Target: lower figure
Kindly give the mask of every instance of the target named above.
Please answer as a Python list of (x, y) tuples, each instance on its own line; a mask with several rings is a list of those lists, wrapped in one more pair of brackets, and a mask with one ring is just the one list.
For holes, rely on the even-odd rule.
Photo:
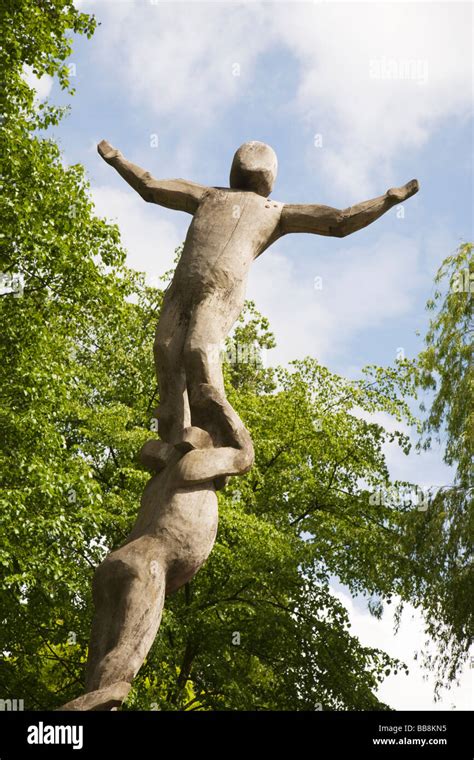
[[(217, 477), (246, 472), (253, 464), (253, 446), (244, 428), (238, 432), (240, 448), (228, 447), (213, 448), (211, 437), (203, 430), (195, 432), (208, 447), (182, 454), (176, 447), (166, 468), (150, 480), (145, 489), (136, 523), (123, 546), (111, 552), (96, 570), (93, 582), (93, 594), (95, 609), (88, 658), (85, 694), (60, 708), (64, 710), (114, 710), (122, 703), (158, 632), (165, 598), (191, 580), (206, 560), (214, 544), (217, 530), (218, 514), (216, 491), (214, 481)], [(235, 417), (229, 412), (229, 422), (236, 425)]]

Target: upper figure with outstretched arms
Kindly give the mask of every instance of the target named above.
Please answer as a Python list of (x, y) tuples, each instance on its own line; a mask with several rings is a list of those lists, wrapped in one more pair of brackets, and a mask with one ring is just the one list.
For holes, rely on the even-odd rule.
[[(276, 240), (289, 233), (309, 233), (342, 238), (365, 227), (418, 191), (418, 180), (412, 180), (402, 187), (389, 189), (385, 194), (343, 209), (317, 204), (286, 204), (270, 198), (277, 172), (277, 157), (272, 148), (259, 141), (246, 142), (235, 152), (230, 173), (230, 187), (210, 187), (182, 179), (157, 180), (148, 172), (125, 159), (121, 153), (104, 140), (98, 146), (99, 153), (146, 201), (191, 214), (193, 218), (187, 233), (183, 251), (171, 283), (166, 292), (157, 329), (154, 349), (161, 401), (157, 412), (160, 438), (169, 444), (193, 447), (192, 436), (193, 426), (208, 431), (216, 447), (242, 448), (240, 432), (236, 430), (236, 417), (225, 398), (219, 352), (228, 333), (242, 310), (248, 273), (251, 263)], [(242, 473), (252, 465), (253, 453), (250, 446), (248, 457), (241, 457), (235, 469)], [(156, 441), (155, 454), (158, 467), (161, 449)]]

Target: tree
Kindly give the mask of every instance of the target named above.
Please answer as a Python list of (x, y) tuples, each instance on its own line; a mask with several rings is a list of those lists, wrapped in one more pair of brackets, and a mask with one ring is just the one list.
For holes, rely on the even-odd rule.
[[(35, 102), (34, 93), (22, 78), (26, 64), (38, 75), (56, 74), (63, 89), (69, 88), (66, 58), (71, 48), (68, 31), (92, 34), (95, 20), (77, 11), (72, 2), (13, 2), (2, 3), (0, 64), (2, 73), (0, 151), (2, 233), (1, 238), (1, 268), (4, 293), (0, 301), (2, 316), (2, 369), (4, 373), (2, 417), (2, 536), (2, 607), (5, 622), (1, 650), (11, 654), (2, 664), (2, 683), (6, 693), (22, 693), (30, 707), (49, 703), (30, 684), (37, 684), (41, 662), (46, 674), (55, 663), (64, 662), (64, 676), (71, 675), (82, 654), (73, 648), (72, 666), (66, 663), (53, 645), (66, 642), (67, 631), (81, 631), (83, 624), (79, 612), (85, 605), (77, 599), (77, 589), (83, 580), (77, 559), (90, 537), (98, 536), (99, 522), (92, 508), (83, 510), (80, 523), (74, 515), (74, 503), (90, 498), (94, 492), (90, 466), (64, 436), (73, 424), (77, 395), (76, 350), (93, 341), (93, 325), (110, 303), (122, 304), (133, 287), (122, 266), (125, 254), (118, 244), (118, 230), (94, 217), (82, 166), (64, 167), (57, 146), (37, 132), (60, 119), (62, 110)], [(61, 575), (68, 555), (71, 559), (69, 574)], [(71, 616), (78, 622), (60, 635)], [(14, 668), (23, 669), (19, 680)]]
[(444, 260), (436, 275), (435, 283), (438, 287), (448, 281), (447, 292), (436, 288), (433, 298), (428, 301), (427, 309), (432, 312), (438, 307), (438, 312), (432, 319), (425, 339), (426, 347), (418, 357), (420, 372), (419, 383), (422, 388), (436, 390), (423, 430), (428, 436), (425, 441), (425, 449), (431, 444), (430, 432), (439, 432), (444, 426), (446, 434), (445, 462), (456, 467), (455, 483), (462, 489), (472, 488), (472, 459), (474, 451), (474, 381), (473, 348), (474, 319), (473, 306), (474, 280), (474, 261), (471, 242), (460, 245), (456, 253)]
[[(419, 355), (413, 367), (418, 387), (431, 393), (424, 422), (421, 449), (431, 448), (433, 435), (445, 446), (444, 461), (455, 468), (454, 482), (436, 493), (431, 503), (428, 518), (419, 539), (434, 547), (430, 561), (431, 575), (426, 605), (430, 612), (431, 621), (427, 631), (441, 643), (441, 653), (428, 662), (439, 669), (440, 676), (454, 677), (461, 663), (467, 659), (474, 633), (474, 578), (472, 556), (472, 539), (474, 534), (472, 465), (474, 450), (474, 408), (473, 319), (474, 263), (472, 255), (472, 243), (462, 243), (455, 254), (444, 260), (436, 275), (434, 297), (428, 300), (427, 309), (433, 314), (425, 340), (426, 347)], [(422, 411), (426, 411), (426, 403), (422, 403)]]

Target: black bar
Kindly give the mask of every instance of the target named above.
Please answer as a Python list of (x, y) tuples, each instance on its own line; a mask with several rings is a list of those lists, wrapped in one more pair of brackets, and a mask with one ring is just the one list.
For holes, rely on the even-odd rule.
[[(266, 756), (273, 750), (300, 758), (309, 751), (316, 758), (362, 757), (378, 757), (449, 758), (453, 760), (470, 760), (474, 757), (472, 737), (472, 713), (448, 711), (414, 712), (173, 712), (13, 712), (0, 712), (0, 760), (17, 760), (24, 757), (91, 758), (95, 757), (144, 759), (162, 757), (176, 751), (180, 757), (187, 752), (223, 757), (241, 750), (244, 758), (261, 748)], [(71, 742), (51, 744), (48, 739)], [(32, 741), (44, 740), (42, 744), (28, 743)]]

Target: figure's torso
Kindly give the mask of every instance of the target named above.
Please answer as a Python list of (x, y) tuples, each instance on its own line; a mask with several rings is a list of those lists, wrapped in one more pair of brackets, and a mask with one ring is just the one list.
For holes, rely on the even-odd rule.
[(279, 236), (279, 224), (283, 204), (260, 196), (255, 193), (224, 188), (209, 188), (199, 205), (188, 231), (182, 255), (175, 272), (173, 282), (181, 291), (185, 290), (189, 295), (198, 296), (218, 290), (229, 293), (245, 285), (249, 268), (253, 260)]

